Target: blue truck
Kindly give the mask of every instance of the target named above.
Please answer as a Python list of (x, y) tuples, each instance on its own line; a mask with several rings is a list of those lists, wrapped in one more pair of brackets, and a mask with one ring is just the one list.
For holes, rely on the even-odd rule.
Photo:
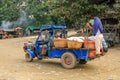
[[(61, 48), (55, 48), (54, 45), (53, 41), (55, 37), (56, 39), (56, 32), (59, 32), (56, 30), (62, 30), (61, 34), (61, 38), (67, 38), (67, 35), (66, 26), (56, 26), (44, 25), (46, 26), (42, 26), (40, 29), (39, 35), (38, 36), (35, 42), (36, 43), (27, 42), (29, 43), (24, 43), (24, 48), (23, 46), (25, 53), (25, 57), (26, 61), (30, 62), (33, 61), (34, 58), (36, 57), (41, 60), (47, 57), (48, 58), (59, 58), (61, 59), (61, 63), (64, 68), (68, 68), (70, 69), (75, 67), (77, 63), (83, 64), (88, 63), (86, 62), (91, 59), (88, 57), (89, 53), (89, 49), (83, 48), (77, 49)], [(47, 35), (49, 35), (49, 38), (47, 38)], [(42, 36), (45, 35), (44, 37)], [(74, 44), (73, 46), (75, 46)], [(46, 39), (43, 39), (44, 38)]]

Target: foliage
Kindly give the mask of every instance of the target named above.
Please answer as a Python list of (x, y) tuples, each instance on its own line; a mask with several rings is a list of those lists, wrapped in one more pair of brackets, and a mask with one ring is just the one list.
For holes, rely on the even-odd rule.
[[(4, 21), (17, 22), (18, 22), (17, 20), (22, 17), (23, 18), (26, 18), (26, 22), (24, 23), (27, 23), (29, 25), (35, 25), (37, 26), (48, 23), (50, 22), (50, 18), (48, 14), (47, 16), (47, 9), (48, 9), (46, 4), (45, 1), (46, 0), (0, 0), (0, 22), (4, 20)], [(21, 25), (24, 24), (23, 22)], [(24, 15), (23, 17), (21, 16)], [(25, 12), (25, 16), (24, 14)], [(24, 19), (20, 19), (22, 20)]]
[(48, 0), (48, 2), (52, 10), (51, 13), (51, 15), (57, 16), (59, 15), (66, 20), (73, 24), (76, 24), (81, 23), (94, 16), (103, 16), (101, 15), (106, 12), (104, 11), (109, 7), (105, 4), (98, 5), (93, 3), (91, 2), (93, 1), (87, 0)]
[(51, 23), (50, 20), (50, 18), (48, 14), (48, 8), (47, 4), (45, 0), (29, 0), (28, 3), (28, 11), (27, 9), (28, 15), (33, 15), (34, 18), (33, 19), (36, 24), (39, 25)]
[[(0, 22), (4, 20), (9, 21), (14, 21), (19, 20), (17, 19), (21, 17), (21, 11), (24, 11), (26, 16), (27, 22), (26, 21), (27, 25), (25, 26), (30, 25), (39, 26), (45, 24), (56, 24), (54, 25), (60, 24), (64, 24), (64, 23), (69, 27), (71, 27), (75, 25), (76, 24), (81, 24), (85, 22), (91, 18), (94, 18), (92, 17), (96, 16), (100, 17), (104, 15), (104, 14), (109, 8), (106, 2), (110, 0), (107, 0), (103, 3), (99, 5), (98, 4), (99, 1), (105, 1), (103, 0), (0, 0)], [(21, 24), (21, 25), (22, 26), (24, 23)]]
[(0, 21), (5, 20), (7, 20), (12, 21), (17, 19), (19, 15), (19, 10), (17, 6), (17, 4), (14, 4), (17, 2), (14, 0), (15, 1), (11, 0), (0, 0)]

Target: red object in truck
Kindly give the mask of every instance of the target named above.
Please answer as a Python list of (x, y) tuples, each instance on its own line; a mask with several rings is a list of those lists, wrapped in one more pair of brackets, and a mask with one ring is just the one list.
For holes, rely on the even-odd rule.
[(90, 50), (89, 55), (88, 57), (91, 58), (95, 58), (96, 56), (96, 50)]
[(85, 40), (84, 43), (84, 48), (89, 48), (87, 49), (94, 50), (95, 48), (95, 41)]

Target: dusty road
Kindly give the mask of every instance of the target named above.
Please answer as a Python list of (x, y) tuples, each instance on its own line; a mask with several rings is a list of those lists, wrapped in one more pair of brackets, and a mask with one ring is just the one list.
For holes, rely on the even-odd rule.
[(0, 40), (0, 80), (120, 80), (120, 47), (113, 48), (109, 49), (109, 52), (104, 56), (98, 59), (93, 60), (88, 62), (87, 64), (83, 65), (78, 64), (75, 69), (65, 69), (61, 66), (60, 61), (59, 59), (44, 59), (41, 61), (36, 59), (32, 62), (25, 62), (24, 57), (24, 53), (22, 49), (23, 43), (26, 39), (27, 38), (18, 38), (14, 39), (10, 39)]

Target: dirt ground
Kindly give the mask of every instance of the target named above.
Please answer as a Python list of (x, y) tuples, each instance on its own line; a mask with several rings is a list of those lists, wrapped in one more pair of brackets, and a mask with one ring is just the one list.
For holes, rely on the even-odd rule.
[(120, 47), (116, 47), (110, 48), (108, 53), (104, 56), (98, 59), (98, 58), (94, 60), (88, 61), (88, 63), (83, 65), (78, 64), (75, 68), (76, 69), (65, 69), (61, 66), (60, 61), (60, 59), (46, 59), (40, 60), (36, 59), (35, 58), (33, 62), (26, 62), (24, 58), (24, 52), (22, 48), (24, 40), (25, 42), (27, 38), (16, 38), (14, 39), (8, 39), (0, 40), (0, 80), (120, 80)]

